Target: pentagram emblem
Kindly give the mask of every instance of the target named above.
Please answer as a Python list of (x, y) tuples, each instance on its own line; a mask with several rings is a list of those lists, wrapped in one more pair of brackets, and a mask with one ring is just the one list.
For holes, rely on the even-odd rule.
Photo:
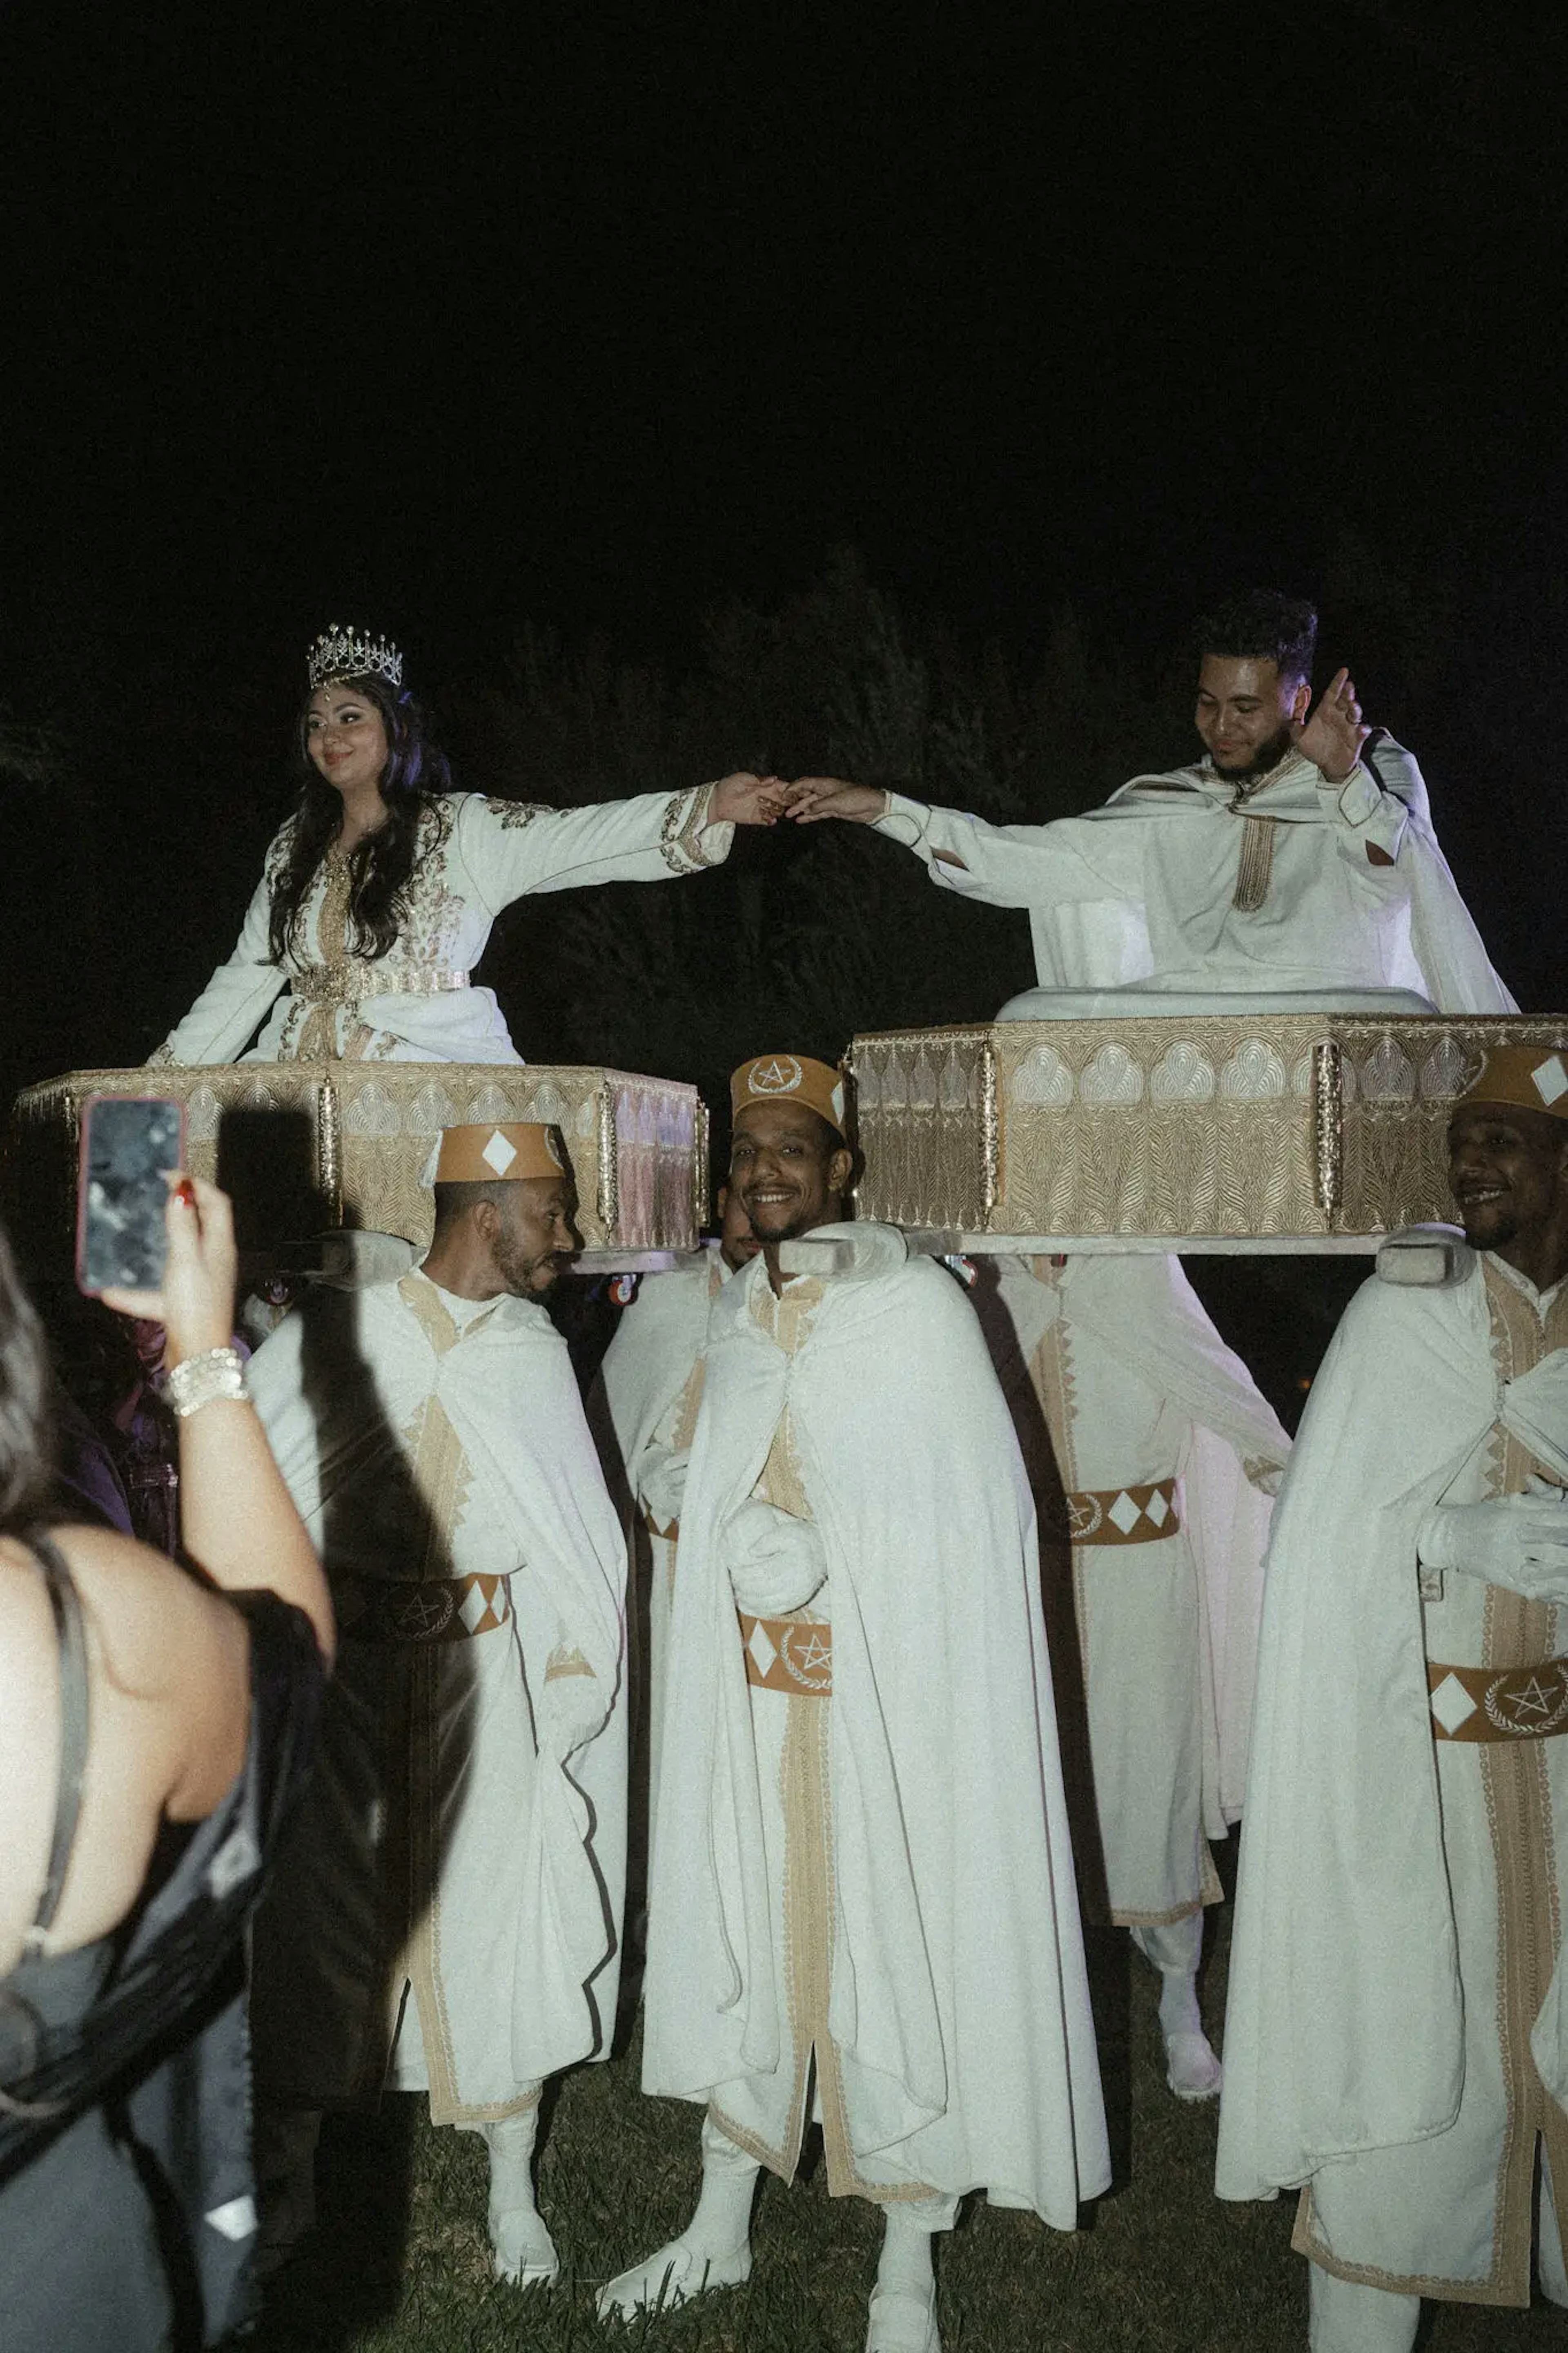
[(1102, 1506), (1093, 1493), (1080, 1492), (1068, 1494), (1065, 1501), (1069, 1534), (1074, 1542), (1084, 1542), (1096, 1532), (1103, 1521)]
[(443, 1585), (427, 1589), (418, 1589), (405, 1601), (388, 1603), (387, 1614), (396, 1636), (416, 1641), (438, 1639), (450, 1620), (456, 1604), (451, 1587)]
[(748, 1092), (754, 1095), (773, 1096), (795, 1092), (801, 1086), (804, 1075), (800, 1063), (795, 1057), (785, 1055), (774, 1057), (765, 1063), (754, 1065), (747, 1079)]
[(821, 1693), (831, 1689), (832, 1662), (831, 1628), (819, 1624), (786, 1627), (784, 1630), (780, 1654), (782, 1662), (792, 1679), (808, 1690)]
[(1496, 1676), (1488, 1685), (1482, 1701), (1488, 1718), (1498, 1730), (1510, 1736), (1541, 1736), (1553, 1731), (1568, 1718), (1568, 1666), (1555, 1661), (1546, 1668), (1518, 1669)]

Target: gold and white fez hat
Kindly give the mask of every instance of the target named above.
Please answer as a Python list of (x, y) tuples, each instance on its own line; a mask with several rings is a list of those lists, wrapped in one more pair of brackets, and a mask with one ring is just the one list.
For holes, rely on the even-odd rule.
[(1492, 1103), (1530, 1109), (1568, 1122), (1568, 1043), (1530, 1046), (1501, 1042), (1488, 1047), (1481, 1071), (1456, 1104), (1456, 1112), (1473, 1104)]
[(568, 1172), (568, 1160), (556, 1131), (549, 1125), (532, 1123), (505, 1122), (455, 1125), (442, 1130), (425, 1169), (426, 1186), (557, 1177)]
[(813, 1059), (783, 1053), (758, 1056), (739, 1067), (731, 1076), (731, 1112), (734, 1118), (751, 1103), (784, 1100), (800, 1102), (817, 1114), (841, 1136), (847, 1138), (846, 1084), (841, 1073)]

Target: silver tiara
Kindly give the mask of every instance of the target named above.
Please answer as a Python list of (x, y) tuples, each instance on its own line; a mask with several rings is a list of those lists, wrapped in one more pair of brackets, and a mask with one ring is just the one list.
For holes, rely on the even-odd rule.
[(313, 691), (331, 679), (378, 675), (395, 687), (402, 686), (403, 653), (383, 637), (374, 638), (332, 624), (312, 643), (308, 655), (309, 687)]

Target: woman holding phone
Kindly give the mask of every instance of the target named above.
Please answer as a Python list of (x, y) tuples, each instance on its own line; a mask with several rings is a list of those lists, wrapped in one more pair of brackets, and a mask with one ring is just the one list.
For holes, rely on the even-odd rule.
[(118, 1534), (40, 1519), (51, 1468), (43, 1337), (0, 1232), (0, 2331), (8, 2353), (94, 2353), (215, 2339), (244, 2317), (253, 2212), (240, 1941), (280, 1821), (306, 1762), (335, 1637), (326, 1583), (247, 1398), (232, 1334), (236, 1260), (228, 1201), (214, 1187), (180, 1176), (169, 1193), (167, 1265), (159, 1293), (106, 1293), (110, 1306), (163, 1323), (179, 1435), (184, 1547), (195, 1573)]
[(498, 913), (533, 892), (689, 875), (724, 861), (736, 824), (773, 824), (784, 806), (780, 783), (741, 772), (691, 789), (563, 810), (452, 791), (449, 769), (403, 678), (403, 654), (385, 639), (333, 625), (310, 647), (299, 736), (300, 802), (271, 846), (237, 947), (152, 1060), (183, 1064), (326, 1058), (513, 1063), (519, 1057), (493, 993), (470, 983)]

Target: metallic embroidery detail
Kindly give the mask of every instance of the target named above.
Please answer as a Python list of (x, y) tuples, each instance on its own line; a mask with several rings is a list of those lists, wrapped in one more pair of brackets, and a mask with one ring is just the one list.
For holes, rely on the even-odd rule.
[(708, 855), (700, 837), (710, 819), (713, 787), (711, 784), (673, 795), (668, 803), (660, 828), (659, 849), (667, 865), (677, 876), (685, 876), (722, 861)]
[(981, 1077), (982, 1209), (988, 1222), (998, 1198), (1000, 1172), (1000, 1134), (998, 1111), (996, 1055), (988, 1039), (983, 1048)]
[(338, 963), (300, 967), (293, 978), (292, 992), (300, 1001), (311, 1005), (356, 1008), (365, 997), (398, 995), (428, 995), (466, 989), (472, 984), (468, 971), (442, 969), (408, 970), (384, 965), (384, 962), (348, 957)]
[(619, 1209), (618, 1143), (616, 1089), (607, 1079), (601, 1087), (597, 1110), (597, 1138), (599, 1165), (597, 1207), (600, 1222), (608, 1240), (615, 1240)]
[(316, 1184), (329, 1208), (333, 1227), (342, 1223), (342, 1158), (338, 1098), (336, 1088), (330, 1080), (323, 1080), (316, 1088)]
[(1245, 913), (1255, 912), (1266, 902), (1269, 891), (1274, 856), (1276, 820), (1267, 817), (1244, 814), (1242, 845), (1232, 902), (1233, 910)]
[(1341, 1050), (1332, 1039), (1323, 1039), (1313, 1045), (1311, 1061), (1313, 1166), (1313, 1187), (1317, 1204), (1331, 1226), (1335, 1220), (1341, 1199), (1343, 1115)]
[(499, 821), (502, 828), (509, 830), (521, 829), (531, 823), (540, 815), (549, 813), (548, 805), (525, 803), (486, 796), (484, 803), (487, 811)]
[(692, 1157), (692, 1214), (694, 1229), (700, 1233), (707, 1219), (710, 1194), (710, 1117), (706, 1102), (699, 1098), (696, 1107)]
[[(416, 864), (401, 895), (397, 937), (384, 957), (370, 958), (350, 951), (351, 860), (334, 846), (323, 857), (311, 894), (297, 920), (289, 956), (291, 992), (304, 1016), (297, 1024), (291, 1014), (279, 1057), (309, 1060), (364, 1057), (378, 1051), (375, 1031), (367, 1029), (362, 1039), (339, 1042), (339, 1016), (353, 1012), (363, 999), (383, 995), (425, 994), (467, 987), (469, 976), (452, 967), (449, 955), (463, 904), (447, 886), (444, 856), (456, 822), (452, 800), (444, 795), (428, 800), (422, 811)], [(312, 907), (317, 954), (313, 963), (304, 960)], [(287, 848), (287, 828), (274, 846), (273, 858)]]

